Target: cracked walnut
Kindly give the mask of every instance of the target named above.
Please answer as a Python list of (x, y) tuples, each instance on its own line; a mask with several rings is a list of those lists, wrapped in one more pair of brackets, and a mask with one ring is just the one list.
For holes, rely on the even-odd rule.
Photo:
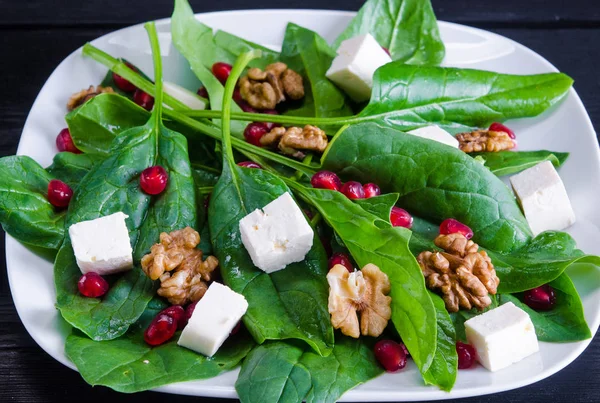
[(274, 109), (278, 103), (283, 102), (287, 99), (298, 100), (304, 97), (304, 91), (303, 78), (296, 72), (288, 68), (286, 64), (278, 62), (266, 66), (264, 71), (258, 68), (250, 68), (245, 76), (242, 77), (239, 82), (241, 97), (252, 107), (258, 109)]
[(459, 142), (459, 148), (466, 153), (481, 152), (497, 152), (514, 148), (516, 144), (510, 137), (508, 133), (502, 131), (482, 130), (475, 130), (475, 131), (456, 134), (456, 137)]
[(109, 87), (95, 86), (91, 85), (88, 89), (85, 89), (73, 94), (67, 103), (67, 108), (70, 112), (90, 99), (100, 94), (105, 93), (114, 93), (113, 87)]
[(297, 158), (302, 158), (306, 155), (302, 151), (313, 151), (321, 153), (327, 148), (328, 142), (328, 138), (324, 131), (315, 126), (307, 125), (303, 128), (297, 127), (291, 127), (287, 128), (281, 127), (276, 127), (259, 139), (262, 146), (277, 146), (282, 153)]

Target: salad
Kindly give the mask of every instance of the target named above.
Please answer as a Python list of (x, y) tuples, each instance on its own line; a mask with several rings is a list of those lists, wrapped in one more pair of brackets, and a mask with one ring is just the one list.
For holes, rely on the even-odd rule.
[[(25, 155), (0, 158), (0, 220), (6, 232), (26, 245), (53, 252), (57, 310), (72, 327), (64, 349), (87, 383), (129, 393), (177, 382), (210, 378), (240, 366), (236, 390), (242, 402), (336, 401), (348, 390), (386, 372), (402, 371), (410, 359), (419, 368), (425, 386), (451, 391), (460, 370), (479, 365), (498, 372), (538, 351), (538, 342), (574, 342), (592, 337), (577, 290), (565, 270), (578, 261), (600, 266), (600, 258), (582, 253), (566, 230), (576, 219), (557, 169), (569, 158), (567, 152), (514, 150), (519, 137), (502, 121), (536, 116), (561, 102), (573, 81), (561, 72), (526, 76), (440, 66), (445, 51), (429, 0), (368, 0), (333, 45), (314, 32), (290, 22), (280, 52), (199, 23), (186, 0), (176, 0), (171, 25), (173, 43), (203, 86), (189, 89), (163, 79), (160, 45), (154, 23), (146, 23), (154, 64), (154, 81), (136, 67), (86, 43), (82, 53), (108, 68), (107, 77), (70, 97), (65, 118), (68, 126), (55, 139), (59, 151), (47, 169)], [(511, 189), (500, 178), (510, 176)]]

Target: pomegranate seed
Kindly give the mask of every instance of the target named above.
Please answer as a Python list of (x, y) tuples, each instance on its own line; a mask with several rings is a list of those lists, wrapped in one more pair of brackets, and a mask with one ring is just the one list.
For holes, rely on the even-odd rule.
[(446, 235), (455, 233), (459, 233), (463, 235), (468, 239), (471, 239), (473, 236), (473, 232), (470, 227), (452, 218), (450, 218), (443, 221), (440, 225), (439, 234)]
[(377, 185), (373, 183), (368, 183), (364, 185), (363, 184), (364, 195), (365, 193), (365, 198), (370, 198), (375, 196), (379, 196), (381, 194), (381, 190), (378, 185)]
[(387, 53), (391, 58), (391, 54), (388, 48), (384, 47), (381, 48), (386, 52), (384, 53)]
[(177, 329), (177, 325), (176, 321), (173, 317), (166, 314), (159, 313), (153, 320), (144, 333), (144, 339), (146, 343), (152, 346), (157, 346), (164, 343), (173, 337)]
[(209, 97), (209, 95), (206, 88), (203, 86), (198, 89), (197, 94), (198, 95), (201, 97), (208, 99)]
[(387, 372), (395, 372), (402, 369), (406, 366), (407, 358), (401, 344), (391, 340), (380, 340), (375, 344), (374, 351), (376, 357), (379, 363), (384, 367)]
[(390, 223), (395, 227), (404, 227), (410, 229), (413, 223), (413, 219), (411, 215), (405, 210), (401, 208), (395, 206), (391, 208), (390, 217)]
[(516, 139), (516, 136), (514, 132), (506, 126), (498, 122), (495, 122), (490, 125), (489, 130), (491, 131), (502, 132), (506, 132), (509, 136), (512, 139)]
[(141, 173), (140, 180), (140, 185), (143, 191), (148, 194), (153, 195), (159, 194), (164, 191), (167, 185), (168, 179), (168, 175), (164, 168), (160, 166), (152, 166), (147, 168)]
[(476, 352), (474, 347), (469, 344), (464, 343), (458, 340), (456, 344), (456, 349), (458, 356), (458, 369), (467, 369), (472, 367), (475, 362), (476, 356)]
[(267, 128), (261, 123), (257, 123), (255, 122), (248, 124), (244, 131), (244, 136), (247, 142), (256, 146), (261, 147), (260, 138), (267, 133)]
[(48, 190), (47, 197), (49, 202), (55, 207), (59, 208), (63, 208), (68, 206), (73, 195), (72, 189), (65, 183), (59, 180), (54, 179), (49, 182), (48, 186)]
[(56, 143), (57, 149), (61, 152), (69, 152), (77, 154), (80, 154), (81, 152), (75, 145), (73, 141), (72, 137), (68, 128), (63, 128), (59, 133), (56, 138)]
[(235, 88), (233, 93), (232, 98), (238, 105), (242, 102), (244, 102), (244, 101), (241, 95), (239, 88)]
[(229, 336), (233, 336), (238, 333), (241, 328), (242, 321), (240, 320), (232, 330), (229, 335)]
[(341, 191), (345, 196), (352, 200), (361, 199), (365, 198), (365, 193), (362, 186), (359, 182), (353, 181), (349, 181), (342, 186)]
[(547, 311), (552, 310), (556, 302), (556, 296), (553, 288), (547, 284), (524, 292), (523, 299), (525, 304), (531, 308), (535, 310), (542, 311)]
[(185, 312), (186, 316), (186, 320), (189, 321), (192, 316), (193, 313), (198, 302), (199, 301), (196, 301), (191, 303), (186, 307)]
[(342, 253), (334, 253), (331, 257), (328, 262), (328, 265), (329, 269), (333, 268), (334, 266), (339, 264), (342, 265), (351, 273), (355, 270), (354, 269), (350, 259), (346, 254)]
[(80, 277), (78, 284), (78, 288), (80, 293), (84, 296), (90, 298), (97, 298), (103, 296), (108, 291), (109, 287), (108, 282), (102, 277), (98, 274), (94, 272), (89, 272)]
[(257, 110), (256, 110), (252, 107), (245, 101), (241, 100), (238, 104), (242, 111), (246, 113), (257, 113)]
[(241, 167), (259, 169), (263, 169), (261, 165), (255, 162), (251, 161), (246, 161), (236, 164)]
[(154, 98), (145, 92), (137, 88), (134, 94), (133, 99), (136, 104), (149, 111), (151, 111), (153, 107), (154, 103)]
[[(122, 77), (118, 75), (113, 72), (112, 74), (113, 78), (113, 80), (118, 88), (126, 92), (132, 92), (136, 90), (136, 87), (131, 83)], [(134, 71), (138, 70), (131, 64), (125, 61), (125, 65), (129, 68)]]
[(160, 316), (162, 314), (170, 316), (175, 320), (178, 330), (182, 329), (187, 325), (188, 319), (185, 311), (182, 306), (178, 305), (173, 305), (161, 311), (159, 314)]
[(319, 171), (312, 176), (311, 181), (311, 185), (315, 188), (325, 189), (339, 191), (341, 190), (342, 186), (341, 180), (339, 178), (336, 174), (330, 171)]
[(218, 62), (213, 64), (212, 68), (212, 72), (215, 77), (216, 77), (224, 86), (231, 72), (232, 68), (233, 67), (229, 64), (221, 62)]
[(407, 348), (405, 344), (402, 342), (399, 343), (404, 352), (407, 357), (410, 357), (410, 353)]

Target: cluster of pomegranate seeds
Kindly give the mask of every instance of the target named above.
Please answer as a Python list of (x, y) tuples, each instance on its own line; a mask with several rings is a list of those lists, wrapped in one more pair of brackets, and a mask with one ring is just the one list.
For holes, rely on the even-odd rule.
[(509, 136), (513, 140), (517, 138), (514, 132), (506, 126), (501, 123), (497, 122), (493, 122), (490, 126), (488, 130), (492, 131), (501, 132), (506, 132)]
[(209, 95), (206, 88), (203, 86), (198, 89), (197, 94), (198, 95), (201, 97), (208, 99), (209, 97)]
[(325, 189), (331, 190), (340, 191), (342, 187), (342, 183), (338, 176), (334, 173), (330, 171), (319, 171), (312, 176), (311, 180), (311, 184), (314, 188)]
[(159, 313), (149, 325), (144, 334), (144, 339), (146, 343), (152, 346), (157, 346), (166, 342), (172, 338), (176, 331), (178, 326), (177, 321), (171, 316), (167, 314)]
[(49, 202), (55, 207), (60, 208), (64, 208), (68, 206), (73, 195), (73, 192), (69, 185), (59, 180), (54, 179), (49, 182), (48, 186), (48, 190), (47, 197)]
[(473, 232), (470, 227), (452, 218), (444, 220), (440, 225), (439, 232), (442, 235), (446, 235), (455, 233), (459, 233), (463, 235), (468, 239), (471, 239), (473, 236)]
[(63, 128), (59, 133), (56, 138), (56, 143), (57, 149), (61, 152), (69, 152), (77, 154), (82, 153), (75, 145), (71, 136), (70, 132), (68, 128)]
[(237, 164), (238, 166), (246, 168), (263, 169), (263, 167), (259, 164), (255, 162), (251, 161), (243, 161), (245, 162), (240, 162)]
[[(136, 87), (131, 83), (122, 77), (118, 75), (113, 72), (112, 75), (116, 86), (123, 91), (128, 92), (132, 92), (136, 90)], [(129, 68), (134, 71), (137, 71), (137, 68), (130, 63), (125, 61), (125, 65)]]
[(547, 284), (538, 287), (524, 292), (523, 297), (523, 301), (526, 305), (535, 310), (540, 311), (547, 311), (552, 310), (556, 302), (556, 296), (553, 288)]
[(143, 191), (148, 194), (152, 195), (156, 195), (161, 193), (166, 188), (168, 181), (168, 175), (163, 167), (158, 165), (146, 168), (140, 175), (140, 185)]
[(402, 369), (406, 366), (407, 356), (405, 352), (405, 348), (403, 345), (392, 340), (380, 340), (375, 344), (374, 351), (375, 356), (378, 361), (384, 368), (388, 372), (395, 372)]
[(343, 253), (335, 253), (329, 258), (328, 263), (328, 268), (330, 269), (339, 264), (343, 266), (351, 273), (355, 270), (354, 269), (351, 261), (348, 255), (347, 255)]
[(368, 183), (364, 185), (363, 184), (364, 195), (365, 193), (365, 198), (369, 198), (381, 195), (381, 190), (379, 186), (373, 183)]
[(149, 111), (151, 111), (154, 105), (154, 98), (150, 95), (143, 91), (137, 88), (134, 94), (133, 99), (136, 104)]
[(359, 182), (353, 181), (348, 181), (342, 186), (341, 191), (345, 196), (352, 200), (361, 199), (365, 198), (365, 194), (364, 190), (362, 186)]
[(221, 62), (218, 62), (213, 64), (212, 68), (212, 72), (215, 77), (216, 77), (224, 86), (231, 72), (232, 68), (233, 67), (229, 64)]
[(108, 291), (109, 287), (108, 282), (102, 277), (98, 274), (94, 272), (88, 272), (82, 276), (78, 282), (78, 289), (81, 294), (86, 297), (91, 298), (97, 298), (103, 296)]
[(458, 340), (456, 344), (456, 349), (458, 357), (458, 369), (466, 369), (470, 368), (474, 365), (476, 358), (476, 351), (474, 347), (469, 344), (464, 343)]
[(251, 144), (256, 146), (261, 147), (260, 140), (268, 131), (265, 125), (259, 122), (254, 122), (247, 125), (244, 131), (244, 136), (247, 142)]
[(403, 227), (408, 229), (412, 228), (413, 221), (413, 217), (405, 210), (401, 208), (395, 206), (391, 208), (390, 217), (390, 223), (395, 227)]

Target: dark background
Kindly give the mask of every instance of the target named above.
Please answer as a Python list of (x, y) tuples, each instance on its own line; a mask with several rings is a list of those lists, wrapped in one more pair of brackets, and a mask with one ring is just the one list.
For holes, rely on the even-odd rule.
[[(168, 17), (172, 10), (172, 2), (167, 0), (0, 0), (0, 30), (2, 57), (0, 64), (0, 156), (14, 154), (30, 107), (46, 79), (63, 58), (88, 41), (117, 29), (149, 20)], [(561, 70), (575, 79), (575, 86), (597, 128), (600, 122), (600, 0), (433, 0), (434, 8), (439, 19), (487, 29), (515, 40), (539, 53)], [(90, 387), (74, 372), (55, 361), (35, 344), (22, 325), (14, 308), (6, 276), (4, 249), (2, 245), (0, 256), (0, 402), (69, 402), (74, 401), (149, 402), (226, 402), (218, 399), (184, 397), (148, 392), (131, 395), (120, 394), (103, 387)], [(554, 376), (525, 388), (494, 395), (458, 400), (454, 402), (600, 402), (600, 340), (597, 336), (590, 346), (576, 361)], [(195, 12), (240, 9), (265, 8), (301, 8), (358, 10), (364, 0), (244, 0), (192, 1)], [(4, 234), (0, 233), (0, 242), (4, 246)]]

